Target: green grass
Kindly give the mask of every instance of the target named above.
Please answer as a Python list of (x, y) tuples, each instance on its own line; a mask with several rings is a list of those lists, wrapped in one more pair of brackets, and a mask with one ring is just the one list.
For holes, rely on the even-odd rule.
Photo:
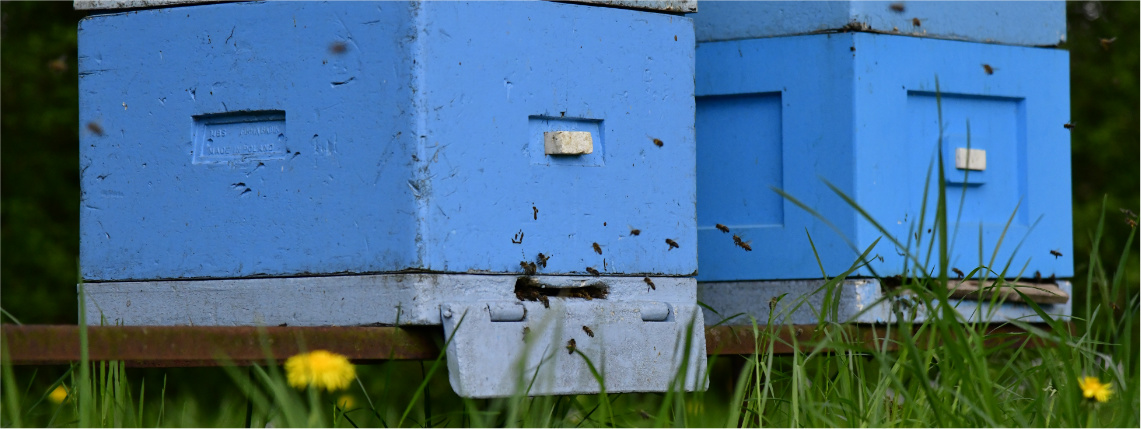
[[(1109, 323), (1087, 324), (1085, 320), (1098, 320), (1104, 309), (1097, 295), (1087, 294), (1087, 302), (1075, 303), (1074, 332), (1056, 320), (1050, 333), (1023, 326), (1052, 346), (1036, 348), (982, 346), (988, 337), (983, 325), (967, 323), (956, 313), (943, 313), (916, 327), (917, 336), (903, 325), (891, 326), (901, 337), (896, 352), (870, 348), (830, 322), (821, 323), (815, 341), (794, 355), (773, 355), (773, 345), (782, 340), (762, 324), (750, 328), (759, 346), (751, 356), (710, 356), (708, 392), (648, 394), (612, 394), (479, 400), (456, 398), (447, 383), (446, 368), (436, 362), (396, 362), (360, 367), (358, 381), (348, 392), (334, 394), (290, 389), (276, 365), (214, 369), (125, 369), (121, 363), (104, 362), (60, 368), (28, 368), (3, 365), (3, 426), (173, 426), (334, 426), (338, 427), (549, 426), (557, 427), (774, 426), (1033, 426), (1050, 427), (1139, 426), (1138, 361), (1133, 343), (1121, 340), (1137, 329), (1137, 298), (1135, 292), (1125, 317)], [(917, 278), (901, 286), (930, 308), (946, 310), (937, 279)], [(1095, 403), (1083, 398), (1076, 379), (1090, 374), (1112, 384), (1116, 394), (1107, 403)], [(1120, 273), (1091, 273), (1094, 287), (1110, 295), (1121, 292)], [(61, 383), (72, 387), (73, 398), (59, 404), (47, 400), (47, 393)], [(342, 394), (352, 395), (355, 405), (346, 410), (333, 405)], [(1094, 252), (1090, 267), (1106, 266)]]
[[(0, 405), (2, 426), (197, 427), (333, 426), (338, 427), (445, 427), (468, 426), (630, 427), (813, 426), (991, 427), (1004, 426), (1059, 427), (1138, 427), (1141, 423), (1137, 343), (1139, 298), (1136, 286), (1126, 284), (1128, 257), (1137, 230), (1131, 230), (1119, 255), (1107, 260), (1099, 254), (1106, 212), (1089, 236), (1092, 248), (1086, 270), (1075, 279), (1076, 294), (1072, 326), (1030, 304), (1051, 330), (1012, 320), (1047, 347), (993, 346), (988, 341), (1004, 339), (976, 321), (983, 315), (961, 316), (948, 298), (948, 229), (951, 224), (947, 201), (942, 158), (932, 162), (938, 201), (935, 213), (921, 213), (918, 226), (930, 215), (938, 232), (930, 243), (892, 236), (880, 227), (884, 237), (865, 250), (848, 271), (829, 278), (819, 291), (827, 295), (812, 339), (791, 356), (772, 352), (782, 340), (775, 332), (787, 312), (741, 329), (756, 338), (757, 350), (745, 356), (710, 356), (708, 368), (684, 368), (708, 373), (708, 391), (532, 397), (522, 395), (489, 400), (457, 398), (448, 385), (444, 355), (432, 362), (394, 362), (359, 367), (356, 383), (346, 392), (299, 391), (288, 386), (279, 367), (271, 362), (246, 368), (230, 366), (211, 369), (128, 369), (120, 362), (88, 362), (86, 357), (69, 367), (15, 368), (3, 361)], [(898, 323), (887, 327), (897, 338), (876, 347), (853, 337), (834, 320), (834, 300), (845, 276), (869, 262), (868, 255), (882, 242), (908, 255), (901, 286), (891, 290), (889, 299), (906, 295), (929, 315), (922, 323), (908, 324), (909, 313), (897, 312)], [(1103, 404), (1084, 399), (1077, 379), (1091, 375), (1111, 384), (1116, 393)], [(985, 260), (971, 273), (1002, 280), (1015, 277), (1011, 260), (1000, 266)], [(60, 404), (46, 398), (59, 383), (70, 387), (72, 396)], [(874, 225), (879, 225), (851, 199), (834, 187), (835, 192)], [(347, 394), (355, 404), (344, 408), (336, 405)], [(590, 368), (600, 383), (607, 376)], [(815, 214), (791, 195), (781, 194)]]

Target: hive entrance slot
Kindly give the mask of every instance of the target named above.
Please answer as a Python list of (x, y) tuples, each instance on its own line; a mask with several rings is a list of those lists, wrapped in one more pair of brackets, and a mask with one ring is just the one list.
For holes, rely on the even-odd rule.
[(525, 276), (519, 276), (515, 286), (515, 295), (521, 301), (537, 301), (546, 303), (550, 297), (567, 298), (573, 298), (589, 300), (606, 298), (608, 294), (608, 288), (606, 284), (601, 282), (595, 282), (581, 287), (562, 287), (542, 283), (531, 277)]

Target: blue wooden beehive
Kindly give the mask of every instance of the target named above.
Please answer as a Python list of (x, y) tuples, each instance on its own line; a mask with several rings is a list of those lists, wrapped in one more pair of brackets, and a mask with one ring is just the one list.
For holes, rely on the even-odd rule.
[[(1073, 276), (1070, 181), (1068, 52), (1038, 45), (1055, 45), (1065, 38), (1064, 4), (1059, 2), (963, 3), (955, 2), (769, 2), (745, 3), (707, 2), (694, 17), (698, 35), (697, 64), (698, 210), (701, 281), (730, 283), (706, 283), (700, 294), (704, 303), (762, 302), (753, 306), (767, 312), (768, 296), (798, 289), (788, 281), (822, 277), (818, 258), (828, 276), (840, 275), (878, 238), (867, 267), (854, 270), (852, 278), (901, 275), (907, 261), (890, 236), (922, 259), (929, 253), (938, 183), (937, 147), (942, 133), (952, 267), (968, 273), (981, 265), (992, 267), (989, 278), (1069, 277)], [(879, 283), (847, 297), (853, 314), (865, 310), (878, 294)], [(1026, 306), (1002, 306), (1003, 318), (1034, 314)], [(829, 187), (828, 183), (849, 197), (882, 227), (883, 232)], [(827, 223), (772, 190), (780, 189), (820, 214)], [(753, 249), (745, 252), (729, 235), (737, 235)], [(719, 232), (715, 224), (727, 225), (731, 233)], [(941, 98), (943, 129), (937, 121)], [(1068, 314), (1060, 305), (1049, 309)]]
[[(90, 322), (135, 325), (293, 325), (443, 324), (449, 332), (457, 326), (451, 312), (473, 310), (465, 323), (487, 335), (458, 335), (449, 350), (453, 386), (466, 397), (510, 394), (514, 382), (491, 387), (471, 376), (511, 381), (511, 358), (489, 363), (473, 344), (520, 343), (522, 323), (536, 323), (549, 307), (566, 312), (569, 326), (546, 340), (577, 331), (579, 348), (602, 359), (630, 360), (650, 353), (622, 335), (661, 340), (674, 349), (688, 322), (696, 323), (691, 368), (705, 361), (700, 312), (696, 311), (695, 153), (693, 87), (694, 36), (691, 18), (670, 13), (693, 10), (684, 0), (649, 11), (557, 3), (351, 2), (326, 4), (285, 2), (208, 4), (96, 14), (81, 21), (79, 31), (82, 211), (81, 218), (81, 267)], [(680, 360), (658, 350), (648, 374), (607, 377), (607, 391), (664, 390)], [(598, 390), (589, 373), (576, 383), (536, 384), (532, 393), (571, 393)], [(572, 321), (599, 320), (597, 346)], [(519, 287), (575, 290), (540, 299)], [(574, 297), (601, 289), (608, 299), (583, 302)], [(578, 359), (557, 371), (585, 373)]]

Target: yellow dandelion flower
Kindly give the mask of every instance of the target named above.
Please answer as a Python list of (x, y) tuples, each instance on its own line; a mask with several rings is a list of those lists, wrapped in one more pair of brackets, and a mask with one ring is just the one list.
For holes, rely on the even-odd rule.
[(1095, 399), (1099, 402), (1107, 402), (1114, 392), (1110, 383), (1103, 383), (1096, 377), (1087, 377), (1079, 378), (1079, 384), (1084, 397), (1088, 399)]
[(355, 399), (352, 395), (348, 394), (343, 394), (337, 399), (336, 403), (339, 408), (343, 410), (347, 410), (352, 409), (355, 405)]
[(54, 403), (59, 404), (63, 402), (67, 399), (69, 393), (67, 387), (61, 384), (49, 393), (48, 399)]
[(311, 352), (299, 354), (287, 359), (284, 366), (289, 385), (299, 389), (310, 385), (320, 389), (325, 389), (330, 391), (346, 389), (356, 376), (354, 367), (345, 356), (323, 350), (316, 350)]

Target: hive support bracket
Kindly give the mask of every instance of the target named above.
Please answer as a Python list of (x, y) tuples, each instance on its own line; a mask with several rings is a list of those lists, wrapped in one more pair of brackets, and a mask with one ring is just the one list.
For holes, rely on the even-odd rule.
[(521, 393), (528, 396), (546, 395), (595, 394), (605, 388), (605, 392), (663, 392), (669, 390), (704, 390), (706, 357), (703, 316), (696, 304), (655, 301), (624, 301), (551, 297), (545, 301), (507, 301), (453, 302), (441, 304), (441, 317), (447, 342), (446, 353), (451, 386), (462, 397), (503, 397)]

